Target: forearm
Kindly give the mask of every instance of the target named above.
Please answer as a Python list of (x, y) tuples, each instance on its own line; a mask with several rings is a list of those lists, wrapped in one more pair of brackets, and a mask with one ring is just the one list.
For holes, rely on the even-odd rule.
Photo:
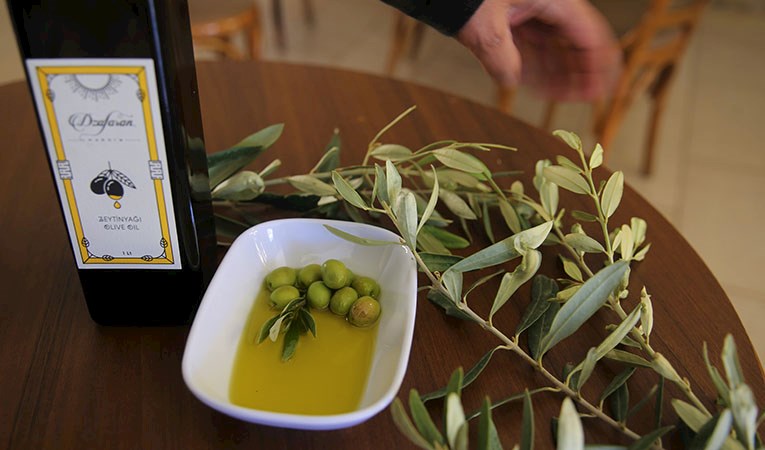
[(384, 2), (400, 10), (406, 14), (416, 19), (429, 25), (443, 33), (450, 36), (455, 35), (472, 16), (484, 0), (463, 0), (459, 1), (453, 0), (381, 0)]

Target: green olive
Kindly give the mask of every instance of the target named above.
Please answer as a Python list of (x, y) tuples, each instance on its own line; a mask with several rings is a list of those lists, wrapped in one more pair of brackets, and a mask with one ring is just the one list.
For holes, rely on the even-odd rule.
[(349, 277), (349, 272), (344, 263), (335, 259), (329, 259), (323, 263), (321, 267), (322, 279), (326, 286), (332, 289), (339, 289), (345, 287)]
[(343, 287), (335, 292), (332, 296), (330, 302), (330, 310), (335, 314), (343, 316), (347, 314), (353, 303), (358, 299), (358, 295), (354, 289), (350, 287)]
[(353, 281), (356, 279), (356, 275), (349, 269), (347, 269), (347, 276), (346, 281), (344, 287), (351, 286)]
[(311, 284), (322, 279), (321, 268), (320, 264), (311, 264), (304, 267), (299, 271), (297, 275), (300, 286), (304, 288), (308, 288)]
[(378, 283), (373, 279), (369, 277), (361, 276), (357, 276), (354, 280), (351, 286), (358, 292), (359, 296), (370, 296), (376, 299), (380, 298), (379, 297), (380, 291), (380, 287)]
[(314, 308), (322, 310), (328, 307), (333, 292), (321, 281), (315, 281), (308, 288), (306, 295), (309, 305)]
[(293, 286), (280, 286), (273, 291), (270, 296), (271, 303), (274, 308), (280, 310), (284, 309), (290, 302), (300, 297), (298, 289)]
[(370, 296), (362, 296), (355, 301), (348, 312), (348, 319), (351, 324), (358, 327), (367, 327), (373, 325), (378, 319), (381, 313), (381, 308), (379, 302)]
[(295, 269), (288, 267), (280, 267), (267, 274), (266, 281), (269, 291), (273, 291), (281, 286), (293, 286), (296, 282), (297, 276), (297, 272)]

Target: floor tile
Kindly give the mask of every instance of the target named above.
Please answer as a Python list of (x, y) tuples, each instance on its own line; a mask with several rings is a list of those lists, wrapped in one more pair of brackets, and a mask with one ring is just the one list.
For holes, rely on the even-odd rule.
[(700, 59), (705, 63), (697, 65), (697, 94), (693, 99), (692, 119), (695, 123), (689, 144), (690, 156), (697, 160), (725, 166), (744, 166), (754, 170), (765, 170), (765, 144), (759, 133), (765, 114), (765, 59), (752, 56), (765, 54), (765, 14), (750, 17), (724, 12), (719, 12), (705, 17), (698, 34)]
[(686, 194), (682, 208), (682, 226), (680, 230), (699, 253), (722, 283), (765, 293), (761, 283), (763, 266), (762, 257), (765, 252), (765, 240), (761, 239), (762, 225), (765, 221), (765, 183), (761, 175), (744, 173), (738, 170), (722, 168), (715, 165), (694, 164), (688, 175)]

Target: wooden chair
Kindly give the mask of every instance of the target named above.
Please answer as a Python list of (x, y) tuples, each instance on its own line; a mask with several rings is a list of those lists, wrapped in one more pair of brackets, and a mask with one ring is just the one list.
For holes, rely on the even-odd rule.
[[(653, 167), (653, 161), (658, 130), (671, 84), (682, 56), (709, 0), (688, 0), (684, 1), (662, 0), (648, 0), (644, 7), (644, 11), (635, 25), (629, 28), (611, 18), (612, 24), (619, 35), (623, 54), (624, 67), (613, 93), (609, 98), (594, 103), (593, 112), (593, 128), (596, 139), (604, 148), (604, 158), (608, 155), (611, 143), (629, 108), (636, 97), (647, 94), (651, 102), (650, 119), (641, 169), (644, 174), (651, 174)], [(641, 2), (634, 0), (602, 0), (594, 3), (607, 17), (618, 4), (628, 4), (633, 7)], [(543, 120), (543, 127), (549, 129), (557, 104), (551, 101)], [(622, 18), (630, 15), (617, 11)]]
[[(195, 48), (208, 51), (226, 58), (237, 60), (250, 59), (259, 59), (261, 52), (262, 29), (260, 11), (254, 0), (190, 0), (189, 5), (192, 35)], [(235, 41), (239, 35), (244, 37), (245, 51), (240, 48)]]
[[(275, 35), (277, 48), (281, 51), (286, 50), (286, 35), (284, 27), (283, 12), (281, 0), (272, 0), (271, 5), (272, 18), (274, 26)], [(315, 10), (311, 0), (301, 0), (303, 17), (304, 21), (307, 26), (313, 26), (315, 23)]]

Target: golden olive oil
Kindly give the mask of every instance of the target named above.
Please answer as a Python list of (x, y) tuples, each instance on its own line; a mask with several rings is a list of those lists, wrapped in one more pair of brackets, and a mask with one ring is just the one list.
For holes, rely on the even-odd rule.
[(240, 340), (234, 363), (229, 390), (229, 396), (232, 403), (249, 408), (293, 414), (324, 415), (350, 412), (357, 408), (364, 392), (374, 350), (378, 324), (368, 328), (358, 328), (349, 324), (344, 317), (337, 316), (329, 311), (311, 311), (316, 322), (317, 338), (308, 332), (299, 339), (295, 355), (287, 362), (281, 362), (283, 333), (275, 343), (268, 339), (257, 345), (257, 336), (261, 326), (277, 312), (268, 306), (268, 291), (262, 288), (250, 312), (245, 330)]

